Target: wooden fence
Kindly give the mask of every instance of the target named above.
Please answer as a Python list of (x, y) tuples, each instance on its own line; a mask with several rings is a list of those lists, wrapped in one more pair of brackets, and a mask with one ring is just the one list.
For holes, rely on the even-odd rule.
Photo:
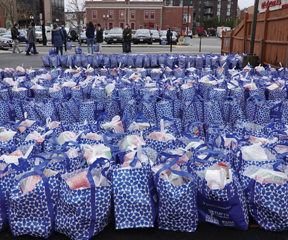
[[(259, 58), (262, 65), (267, 65), (269, 64), (274, 67), (280, 67), (279, 63), (281, 62), (283, 66), (288, 66), (288, 8), (272, 11), (266, 10), (266, 12), (258, 14), (257, 19), (254, 48), (254, 52)], [(249, 52), (250, 46), (251, 35), (253, 14), (247, 14), (246, 12), (245, 17), (239, 25), (235, 29), (228, 32), (222, 32), (222, 38), (221, 53), (237, 53), (241, 54)]]

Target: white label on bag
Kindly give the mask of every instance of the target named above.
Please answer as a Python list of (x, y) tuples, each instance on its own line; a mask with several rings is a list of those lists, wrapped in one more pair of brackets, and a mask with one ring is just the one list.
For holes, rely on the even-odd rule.
[(232, 221), (222, 221), (223, 226), (235, 226), (235, 223)]
[(205, 218), (206, 222), (214, 223), (215, 224), (219, 224), (219, 221), (213, 217), (207, 214), (206, 215), (206, 220)]

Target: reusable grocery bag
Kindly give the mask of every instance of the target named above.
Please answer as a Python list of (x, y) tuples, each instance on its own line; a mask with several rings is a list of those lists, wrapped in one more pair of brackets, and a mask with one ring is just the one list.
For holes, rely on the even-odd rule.
[(49, 49), (49, 55), (56, 55), (57, 53), (56, 48), (55, 47), (51, 47), (51, 49)]
[[(157, 220), (158, 224), (158, 228), (167, 230), (189, 232), (195, 232), (198, 222), (198, 215), (196, 203), (196, 190), (195, 178), (191, 173), (173, 170), (172, 167), (176, 164), (179, 159), (179, 155), (174, 158), (170, 163), (163, 164), (163, 168), (159, 169), (157, 173), (154, 176), (155, 183), (159, 199), (158, 215)], [(189, 181), (180, 186), (176, 186), (172, 183), (158, 176), (165, 170), (170, 170), (172, 174), (179, 175), (180, 177), (184, 176), (190, 179)]]
[(75, 54), (82, 54), (82, 47), (80, 46), (75, 46)]
[[(14, 236), (24, 235), (27, 234), (36, 237), (43, 237), (47, 239), (54, 231), (54, 216), (56, 208), (56, 205), (59, 193), (59, 182), (58, 175), (53, 175), (49, 177), (46, 177), (47, 173), (44, 174), (42, 169), (43, 165), (36, 165), (32, 170), (25, 173), (19, 178), (17, 183), (12, 187), (9, 198), (9, 205), (8, 209), (10, 230)], [(26, 188), (29, 188), (26, 194), (22, 194), (24, 184)], [(46, 161), (42, 164), (47, 164)], [(32, 190), (33, 184), (35, 184)], [(48, 174), (50, 174), (50, 170)]]
[[(223, 161), (220, 160), (212, 161), (212, 163), (205, 164), (201, 167), (195, 169), (198, 176), (197, 202), (199, 218), (199, 222), (208, 222), (220, 226), (240, 229), (243, 230), (247, 230), (248, 226), (248, 212), (242, 187), (241, 186), (236, 173), (233, 169), (229, 167), (229, 163), (225, 160)], [(214, 184), (218, 184), (217, 179), (213, 178), (209, 182), (206, 178), (206, 175), (208, 179), (208, 171), (217, 171), (219, 166), (219, 162), (221, 167), (225, 162), (225, 166), (229, 168), (228, 172), (229, 174), (230, 182), (223, 186), (214, 188)], [(227, 174), (224, 170), (224, 177), (226, 178), (225, 174)]]
[(79, 169), (70, 171), (62, 175), (60, 179), (60, 192), (56, 210), (55, 223), (56, 231), (64, 234), (73, 240), (90, 239), (104, 229), (104, 228), (108, 223), (108, 219), (111, 213), (111, 205), (112, 185), (105, 175), (105, 167), (109, 170), (109, 164), (105, 165), (105, 159), (99, 159), (88, 167), (83, 167)]
[(134, 160), (130, 164), (131, 168), (122, 169), (118, 167), (113, 170), (112, 174), (113, 192), (115, 227), (116, 229), (137, 228), (154, 227), (154, 223), (156, 218), (157, 208), (156, 210), (157, 197), (150, 165), (149, 164), (141, 163), (143, 167), (136, 168), (137, 159), (136, 153)]
[(15, 181), (15, 174), (21, 172), (22, 169), (14, 164), (10, 166), (9, 166), (1, 160), (0, 165), (0, 232), (4, 230), (8, 225), (8, 206), (10, 190), (12, 188), (13, 184)]
[(72, 49), (72, 45), (69, 40), (66, 44), (66, 47), (68, 51)]
[[(271, 161), (247, 162), (243, 168), (240, 175), (242, 184), (250, 213), (255, 220), (263, 229), (271, 231), (287, 231), (288, 227), (288, 195), (287, 190), (288, 184), (287, 180), (276, 176), (284, 170), (286, 176), (287, 178), (287, 162), (273, 160), (275, 161)], [(269, 178), (264, 179), (261, 183), (261, 176), (259, 170), (269, 171)], [(284, 156), (288, 154), (285, 152)], [(275, 176), (271, 174), (273, 172)], [(282, 180), (282, 183), (278, 182)]]

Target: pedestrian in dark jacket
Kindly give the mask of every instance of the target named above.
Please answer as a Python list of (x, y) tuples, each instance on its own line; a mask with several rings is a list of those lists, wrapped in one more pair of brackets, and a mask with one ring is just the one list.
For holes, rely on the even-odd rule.
[(169, 27), (168, 27), (166, 36), (167, 40), (167, 44), (169, 45), (170, 44), (171, 32)]
[(62, 25), (62, 30), (61, 28), (64, 38), (64, 44), (65, 52), (67, 52), (67, 48), (66, 44), (69, 39), (68, 36), (67, 31), (65, 29), (64, 25)]
[(90, 54), (90, 46), (91, 48), (91, 52), (93, 55), (94, 50), (93, 48), (95, 35), (95, 31), (94, 24), (90, 21), (87, 28), (86, 29), (87, 44), (88, 54)]
[(129, 24), (127, 22), (126, 27), (123, 31), (123, 42), (124, 40), (123, 48), (123, 52), (127, 53), (131, 52), (131, 45), (132, 35), (132, 31)]
[(11, 28), (11, 32), (13, 43), (14, 41), (14, 46), (12, 51), (14, 54), (16, 49), (17, 49), (19, 53), (24, 52), (20, 50), (19, 45), (19, 36), (18, 25), (19, 27), (18, 23), (15, 23), (13, 27)]
[(102, 29), (100, 24), (98, 22), (97, 26), (96, 35), (96, 42), (98, 43), (99, 47), (99, 53), (102, 53), (102, 49), (103, 37), (103, 29)]
[(29, 48), (27, 50), (26, 55), (31, 55), (30, 52), (30, 51), (33, 46), (33, 50), (34, 54), (38, 54), (38, 52), (36, 52), (36, 48), (35, 44), (36, 40), (35, 25), (34, 21), (33, 23), (32, 21), (31, 26), (28, 27), (27, 36), (28, 41), (29, 45)]
[(55, 23), (53, 24), (52, 35), (52, 46), (53, 44), (55, 48), (56, 46), (56, 51), (58, 55), (59, 53), (59, 49), (61, 53), (62, 56), (63, 54), (63, 46), (64, 38), (61, 28)]

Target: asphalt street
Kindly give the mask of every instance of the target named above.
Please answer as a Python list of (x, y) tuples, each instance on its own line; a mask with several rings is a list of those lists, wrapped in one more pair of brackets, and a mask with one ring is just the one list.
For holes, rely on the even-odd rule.
[[(208, 54), (206, 53), (220, 54), (221, 50), (221, 39), (212, 37), (210, 38), (202, 38), (201, 43), (201, 52), (199, 52), (199, 47), (200, 39), (192, 38), (190, 45), (185, 46), (183, 45), (172, 45), (172, 52), (170, 52), (170, 46), (163, 46), (155, 43), (152, 45), (145, 44), (141, 45), (140, 44), (131, 46), (132, 54), (161, 54), (165, 53), (172, 54), (176, 53), (179, 54)], [(50, 42), (46, 47), (41, 44), (37, 44), (37, 51), (40, 53), (37, 55), (26, 56), (24, 52), (20, 54), (16, 53), (12, 54), (12, 49), (5, 51), (0, 49), (0, 68), (4, 68), (9, 67), (15, 68), (23, 65), (24, 68), (40, 68), (42, 65), (42, 61), (40, 57), (48, 54), (51, 47)], [(122, 44), (109, 44), (104, 43), (103, 46), (102, 53), (105, 54), (110, 55), (114, 53), (117, 54), (122, 54)], [(84, 54), (88, 53), (86, 44), (82, 44), (82, 49)], [(26, 46), (25, 42), (20, 44), (20, 49), (24, 51)], [(72, 50), (68, 52), (64, 52), (64, 54), (76, 54), (73, 47)], [(72, 46), (78, 46), (78, 42), (72, 42)]]

